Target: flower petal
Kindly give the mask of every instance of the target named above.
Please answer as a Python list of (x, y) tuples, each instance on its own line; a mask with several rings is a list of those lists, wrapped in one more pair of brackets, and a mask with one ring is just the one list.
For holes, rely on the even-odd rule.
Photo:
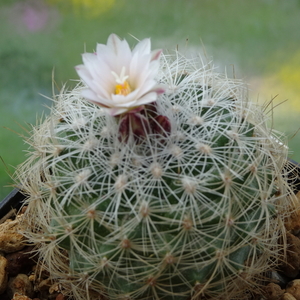
[(159, 59), (162, 52), (162, 51), (160, 48), (159, 50), (155, 50), (151, 52), (151, 61), (157, 60)]
[(99, 103), (98, 102), (99, 98), (98, 98), (97, 94), (96, 94), (90, 89), (84, 89), (81, 91), (81, 95), (86, 98), (92, 101), (93, 102)]
[(119, 37), (115, 34), (111, 34), (108, 39), (107, 42), (107, 47), (110, 49), (108, 50), (114, 51), (112, 52), (116, 55), (120, 55), (119, 50), (121, 47), (121, 41)]
[(107, 111), (109, 115), (114, 116), (120, 115), (121, 114), (129, 110), (126, 108), (119, 108), (115, 107), (113, 108), (106, 108), (105, 111)]
[(149, 38), (147, 38), (138, 43), (135, 47), (132, 52), (133, 54), (138, 53), (141, 55), (146, 55), (150, 53), (151, 51), (151, 42)]

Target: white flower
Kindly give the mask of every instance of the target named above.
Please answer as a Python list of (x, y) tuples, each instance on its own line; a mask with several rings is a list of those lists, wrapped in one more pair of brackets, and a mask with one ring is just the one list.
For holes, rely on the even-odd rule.
[(151, 51), (151, 44), (150, 39), (145, 39), (138, 43), (132, 51), (131, 50), (126, 40), (122, 40), (114, 34), (111, 34), (108, 39), (107, 44), (97, 44), (96, 53), (84, 53), (82, 56), (83, 60), (83, 64), (76, 67), (77, 72), (80, 77), (88, 87), (82, 91), (82, 96), (107, 110), (111, 116), (115, 116), (152, 102), (156, 101), (158, 94), (163, 93), (164, 89), (159, 85), (155, 79), (159, 69), (159, 58), (162, 50)]

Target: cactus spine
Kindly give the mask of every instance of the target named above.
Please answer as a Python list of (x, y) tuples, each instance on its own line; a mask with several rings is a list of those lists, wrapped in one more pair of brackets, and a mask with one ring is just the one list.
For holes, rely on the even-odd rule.
[[(219, 74), (199, 59), (188, 59), (175, 52), (161, 56), (161, 65), (156, 80), (167, 87), (165, 93), (159, 95), (156, 102), (144, 105), (141, 113), (131, 115), (130, 126), (134, 117), (138, 116), (137, 126), (143, 128), (140, 139), (126, 129), (126, 140), (122, 139), (121, 118), (109, 115), (98, 106), (85, 100), (80, 94), (86, 87), (81, 83), (70, 92), (62, 91), (57, 97), (49, 117), (37, 127), (29, 140), (32, 150), (28, 159), (18, 170), (16, 179), (28, 196), (26, 216), (28, 224), (27, 236), (39, 245), (40, 255), (53, 277), (58, 279), (75, 299), (98, 299), (99, 295), (112, 299), (247, 299), (247, 292), (259, 288), (259, 277), (277, 262), (281, 248), (277, 241), (285, 231), (280, 220), (287, 214), (290, 207), (285, 178), (281, 174), (286, 157), (287, 148), (276, 140), (267, 125), (263, 112), (248, 101), (243, 83)], [(168, 125), (160, 121), (158, 116), (163, 116)]]

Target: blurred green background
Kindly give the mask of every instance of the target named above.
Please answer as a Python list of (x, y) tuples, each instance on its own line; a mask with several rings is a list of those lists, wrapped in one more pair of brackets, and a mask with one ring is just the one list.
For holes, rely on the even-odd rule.
[(16, 166), (25, 160), (27, 145), (22, 137), (43, 113), (47, 114), (52, 92), (52, 72), (58, 89), (65, 84), (70, 88), (76, 83), (69, 79), (78, 79), (73, 67), (81, 62), (81, 53), (94, 51), (97, 42), (105, 43), (110, 33), (114, 32), (134, 45), (136, 41), (132, 36), (141, 39), (151, 36), (153, 48), (173, 49), (177, 46), (180, 51), (189, 54), (204, 54), (213, 59), (220, 72), (227, 70), (229, 76), (235, 76), (244, 80), (249, 84), (251, 98), (262, 103), (267, 102), (274, 98), (274, 106), (288, 100), (275, 109), (273, 121), (274, 128), (287, 134), (291, 152), (290, 157), (300, 162), (300, 134), (295, 135), (300, 125), (300, 34), (300, 0), (102, 0), (1, 0), (0, 7), (0, 154), (0, 199), (10, 192), (12, 181), (10, 177)]

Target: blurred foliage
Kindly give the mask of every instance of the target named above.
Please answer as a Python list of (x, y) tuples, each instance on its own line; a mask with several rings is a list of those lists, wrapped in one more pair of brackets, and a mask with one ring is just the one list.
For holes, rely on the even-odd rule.
[[(0, 56), (1, 66), (0, 71), (1, 85), (6, 86), (10, 86), (12, 82), (19, 88), (28, 88), (28, 86), (34, 86), (38, 87), (49, 81), (49, 69), (50, 71), (52, 66), (48, 62), (39, 56), (38, 57), (35, 51), (24, 49), (17, 48), (19, 49), (13, 49), (0, 52)], [(30, 64), (27, 62), (36, 62)]]
[(77, 16), (89, 18), (95, 18), (111, 9), (115, 3), (115, 0), (47, 0), (48, 3), (56, 6), (61, 10), (66, 13), (71, 11), (73, 13)]
[[(299, 99), (300, 91), (300, 51), (298, 51), (288, 58), (287, 61), (281, 65), (277, 74), (275, 74), (275, 79), (281, 87), (282, 91), (287, 91), (287, 97), (295, 96), (291, 100), (291, 104), (294, 110), (295, 108), (300, 114), (300, 103)], [(289, 91), (294, 91), (292, 96)]]
[[(274, 127), (292, 136), (299, 126), (299, 104), (298, 100), (300, 71), (299, 65), (300, 27), (300, 1), (296, 0), (224, 0), (220, 1), (202, 0), (0, 0), (0, 101), (1, 105), (0, 118), (0, 155), (8, 167), (9, 172), (13, 172), (13, 167), (25, 160), (21, 149), (28, 149), (22, 139), (16, 134), (2, 127), (8, 127), (15, 131), (23, 132), (18, 124), (35, 123), (36, 116), (47, 110), (43, 105), (50, 105), (50, 101), (40, 95), (52, 96), (52, 72), (56, 83), (56, 93), (66, 82), (67, 88), (76, 85), (72, 79), (79, 79), (73, 67), (81, 62), (80, 53), (94, 51), (97, 42), (105, 44), (109, 34), (113, 32), (127, 39), (131, 45), (135, 45), (137, 39), (151, 37), (153, 48), (173, 49), (177, 47), (186, 54), (205, 53), (201, 44), (205, 45), (208, 61), (213, 57), (216, 65), (221, 65), (220, 71), (228, 70), (229, 76), (233, 74), (233, 64), (236, 77), (245, 79), (252, 86), (251, 97), (265, 102), (275, 96), (274, 105), (288, 98), (291, 99), (275, 110)], [(11, 182), (3, 163), (0, 169), (0, 197), (7, 193), (8, 188), (1, 192), (1, 186)], [(290, 143), (295, 151), (294, 159), (300, 160), (300, 152), (296, 150), (300, 143), (299, 134)]]

